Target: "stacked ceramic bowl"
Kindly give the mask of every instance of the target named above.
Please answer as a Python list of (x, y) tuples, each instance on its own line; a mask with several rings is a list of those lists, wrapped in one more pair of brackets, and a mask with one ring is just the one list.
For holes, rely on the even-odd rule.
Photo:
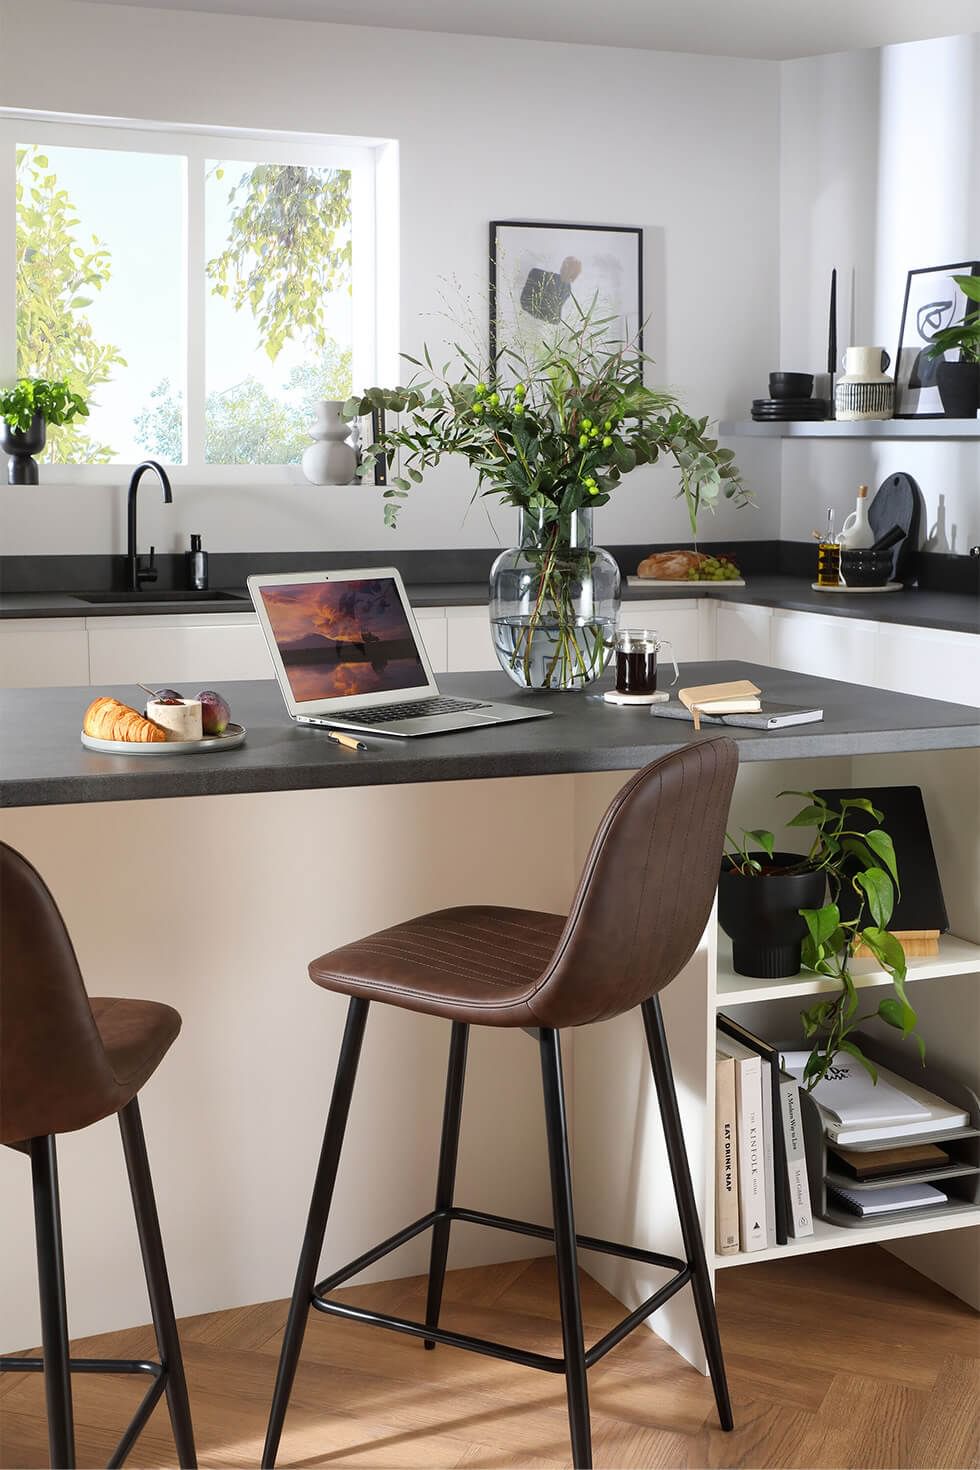
[(769, 387), (770, 397), (753, 400), (751, 413), (752, 419), (758, 422), (774, 422), (823, 420), (827, 415), (827, 404), (825, 400), (812, 398), (814, 380), (812, 374), (787, 372), (774, 372), (769, 375)]

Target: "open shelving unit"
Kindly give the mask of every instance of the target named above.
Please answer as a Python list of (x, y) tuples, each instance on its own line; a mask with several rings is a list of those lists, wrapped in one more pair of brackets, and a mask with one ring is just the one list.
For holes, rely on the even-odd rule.
[[(836, 981), (806, 972), (786, 979), (768, 980), (743, 976), (733, 971), (731, 959), (731, 941), (720, 932), (718, 943), (716, 1001), (718, 1010), (734, 1006), (797, 998), (804, 1002), (807, 997), (837, 992)], [(949, 935), (942, 935), (938, 955), (909, 958), (907, 982), (931, 980), (951, 975), (980, 972), (980, 945)], [(852, 973), (857, 989), (888, 985), (891, 978), (870, 958), (852, 960)]]
[(931, 440), (980, 440), (980, 419), (924, 419), (901, 419), (866, 421), (838, 421), (834, 420), (761, 422), (753, 420), (723, 421), (717, 425), (720, 437), (805, 438)]
[(941, 1207), (915, 1214), (913, 1218), (894, 1218), (861, 1228), (845, 1228), (827, 1221), (815, 1218), (813, 1235), (754, 1252), (740, 1252), (728, 1255), (714, 1253), (713, 1264), (716, 1269), (781, 1259), (852, 1246), (903, 1239), (911, 1234), (922, 1235), (980, 1224), (980, 1206), (962, 1201), (952, 1201)]

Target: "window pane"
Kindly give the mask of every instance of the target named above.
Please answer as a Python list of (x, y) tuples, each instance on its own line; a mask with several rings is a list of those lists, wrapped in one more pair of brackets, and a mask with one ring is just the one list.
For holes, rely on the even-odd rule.
[(17, 373), (66, 381), (90, 402), (90, 416), (49, 431), (44, 458), (51, 462), (98, 463), (138, 460), (149, 450), (168, 460), (181, 460), (184, 314), (184, 159), (172, 156), (85, 148), (25, 144), (17, 149)]
[(206, 166), (205, 201), (207, 275), (206, 336), (206, 460), (226, 464), (280, 464), (297, 462), (310, 441), (307, 431), (316, 399), (345, 399), (351, 392), (352, 317), (351, 308), (351, 176), (348, 170), (293, 165), (209, 160)]

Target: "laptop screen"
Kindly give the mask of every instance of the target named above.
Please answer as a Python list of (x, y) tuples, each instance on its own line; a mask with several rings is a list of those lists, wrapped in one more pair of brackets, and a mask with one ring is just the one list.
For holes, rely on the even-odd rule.
[(283, 582), (258, 587), (294, 701), (298, 703), (419, 688), (430, 682), (393, 577), (375, 579)]

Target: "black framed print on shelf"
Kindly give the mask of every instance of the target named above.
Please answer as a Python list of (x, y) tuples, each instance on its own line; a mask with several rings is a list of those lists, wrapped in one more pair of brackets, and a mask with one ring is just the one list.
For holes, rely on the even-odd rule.
[(956, 274), (980, 276), (980, 261), (967, 261), (946, 265), (908, 271), (896, 360), (896, 418), (940, 418), (945, 416), (937, 385), (937, 370), (942, 358), (929, 358), (928, 350), (936, 333), (963, 320), (971, 304), (953, 278)]
[[(607, 321), (602, 335), (609, 345), (629, 343), (642, 352), (643, 296), (642, 257), (642, 229), (635, 227), (553, 223), (516, 220), (495, 220), (489, 226), (489, 337), (491, 362), (497, 362), (498, 354), (512, 352), (528, 362), (561, 339), (563, 325), (572, 331), (593, 304), (595, 319)], [(514, 375), (504, 356), (498, 371), (503, 378)]]

